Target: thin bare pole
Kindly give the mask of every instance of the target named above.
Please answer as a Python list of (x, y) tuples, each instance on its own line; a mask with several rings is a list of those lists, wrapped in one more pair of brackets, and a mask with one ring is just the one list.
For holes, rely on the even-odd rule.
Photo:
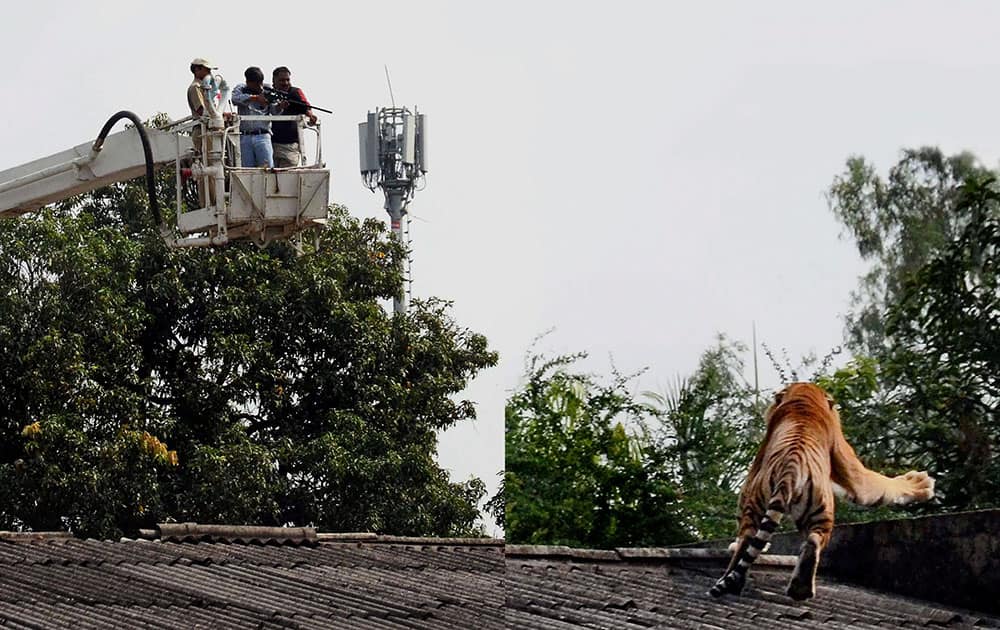
[(754, 377), (755, 401), (755, 406), (759, 406), (759, 391), (758, 368), (757, 346), (755, 321), (752, 321), (752, 333), (753, 355)]
[(395, 107), (394, 97), (388, 70), (387, 64), (385, 64), (384, 67), (389, 91), (393, 109), (397, 108)]

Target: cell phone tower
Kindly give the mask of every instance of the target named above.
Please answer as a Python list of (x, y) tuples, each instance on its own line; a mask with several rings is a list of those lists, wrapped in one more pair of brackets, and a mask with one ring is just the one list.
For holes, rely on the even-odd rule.
[[(413, 112), (406, 108), (393, 106), (388, 108), (376, 108), (376, 112), (368, 112), (366, 121), (359, 124), (360, 169), (365, 186), (374, 192), (376, 188), (381, 188), (385, 197), (385, 208), (390, 216), (392, 235), (405, 247), (409, 246), (404, 240), (402, 228), (402, 218), (407, 212), (408, 205), (417, 189), (422, 189), (427, 168), (426, 139), (426, 117), (414, 108)], [(394, 301), (394, 313), (404, 313), (407, 309), (406, 277)]]

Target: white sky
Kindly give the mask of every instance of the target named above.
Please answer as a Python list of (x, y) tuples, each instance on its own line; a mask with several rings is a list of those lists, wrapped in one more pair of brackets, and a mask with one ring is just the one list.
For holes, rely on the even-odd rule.
[(395, 2), (73, 3), (38, 0), (4, 6), (0, 33), (8, 80), (0, 114), (6, 122), (0, 170), (91, 140), (111, 113), (127, 108), (146, 118), (160, 111), (182, 118), (191, 57), (209, 57), (233, 86), (247, 65), (287, 65), (312, 102), (337, 112), (323, 117), (324, 155), (332, 172), (331, 197), (359, 216), (386, 217), (380, 198), (360, 186), (356, 125), (369, 109), (390, 104), (382, 64), (389, 66), (397, 105), (417, 106), (429, 116), (429, 184), (412, 203), (415, 294), (453, 299), (457, 321), (487, 336), (502, 362), (479, 377), (465, 394), (478, 402), (479, 419), (449, 431), (441, 439), (440, 462), (459, 479), (478, 474), (494, 491), (503, 460), (503, 403), (520, 378), (526, 351), (535, 335), (555, 326), (540, 348), (558, 352), (588, 350), (593, 370), (607, 373), (609, 355), (623, 372), (649, 367), (638, 387), (656, 390), (691, 370), (719, 331), (749, 343), (753, 320), (761, 340), (795, 358), (813, 350), (821, 355), (839, 343), (849, 293), (863, 269), (851, 242), (841, 241), (823, 194), (850, 154), (863, 154), (887, 170), (905, 146), (937, 145), (950, 152), (968, 149), (992, 166), (1000, 150), (999, 4), (987, 2), (699, 2), (523, 2)]

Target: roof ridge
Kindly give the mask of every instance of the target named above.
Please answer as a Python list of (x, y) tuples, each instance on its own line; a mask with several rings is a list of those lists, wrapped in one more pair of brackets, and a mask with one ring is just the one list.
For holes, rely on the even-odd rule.
[(303, 543), (316, 543), (316, 530), (311, 527), (283, 527), (244, 525), (201, 524), (192, 522), (184, 523), (159, 523), (155, 530), (140, 530), (140, 536), (145, 537), (154, 532), (160, 540), (185, 540), (224, 539), (231, 540)]
[[(288, 544), (347, 543), (354, 542), (432, 546), (471, 546), (504, 547), (506, 541), (502, 538), (482, 537), (448, 537), (387, 535), (370, 532), (318, 532), (312, 527), (285, 527), (246, 525), (185, 523), (158, 523), (155, 529), (140, 529), (135, 537), (124, 537), (114, 542), (149, 541), (177, 541), (258, 542)], [(0, 531), (0, 542), (19, 542), (77, 540), (72, 533), (63, 531), (30, 532)]]
[(29, 532), (7, 531), (0, 531), (0, 541), (11, 542), (21, 542), (44, 541), (74, 539), (73, 535), (69, 532), (63, 531), (49, 531)]
[(485, 537), (429, 537), (388, 535), (364, 532), (354, 533), (347, 532), (343, 533), (317, 533), (318, 542), (357, 542), (395, 544), (422, 545), (485, 546), (494, 546), (503, 547), (505, 543), (504, 539)]

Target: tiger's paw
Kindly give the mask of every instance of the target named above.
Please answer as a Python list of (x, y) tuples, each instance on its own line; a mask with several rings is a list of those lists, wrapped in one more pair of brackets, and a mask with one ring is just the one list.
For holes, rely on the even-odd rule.
[(789, 584), (786, 590), (788, 596), (797, 601), (801, 601), (815, 597), (815, 587), (812, 580), (800, 579), (793, 579)]
[(738, 595), (742, 590), (745, 583), (745, 577), (734, 571), (729, 571), (713, 585), (709, 592), (712, 597), (720, 597), (724, 594), (733, 594)]
[(910, 471), (894, 478), (899, 487), (899, 494), (892, 502), (896, 505), (903, 505), (915, 502), (920, 502), (927, 501), (934, 497), (934, 478), (928, 475), (926, 471)]

